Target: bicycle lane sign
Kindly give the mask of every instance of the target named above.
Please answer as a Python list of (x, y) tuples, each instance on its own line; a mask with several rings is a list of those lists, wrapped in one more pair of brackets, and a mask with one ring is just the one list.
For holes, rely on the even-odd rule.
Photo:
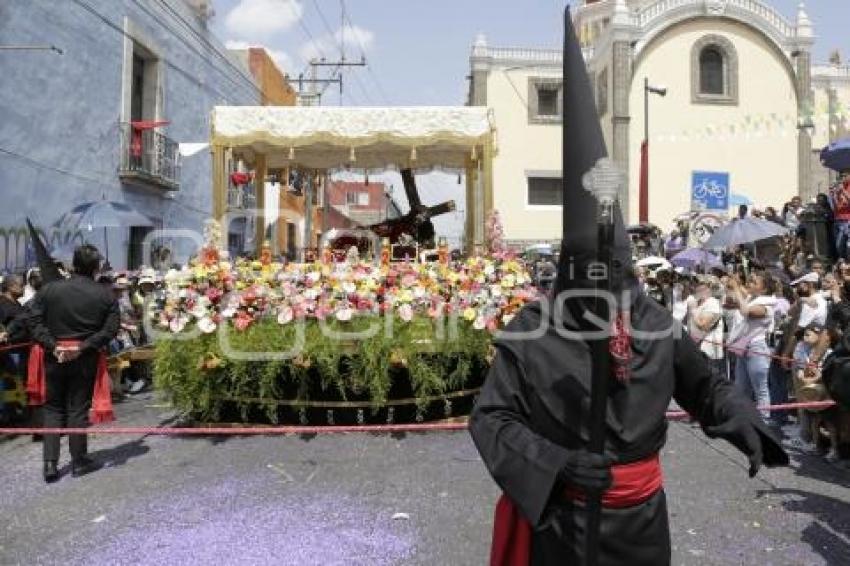
[(691, 211), (711, 210), (716, 211), (728, 211), (729, 205), (730, 183), (730, 173), (719, 172), (693, 171), (692, 175), (691, 190)]

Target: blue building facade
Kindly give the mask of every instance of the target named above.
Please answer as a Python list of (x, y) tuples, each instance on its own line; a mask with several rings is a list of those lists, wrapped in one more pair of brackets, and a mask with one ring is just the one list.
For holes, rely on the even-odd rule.
[[(32, 263), (25, 230), (25, 218), (29, 216), (53, 248), (67, 252), (76, 242), (89, 241), (104, 251), (108, 242), (110, 264), (117, 269), (184, 261), (195, 249), (191, 239), (174, 234), (177, 229), (199, 233), (212, 212), (211, 163), (208, 149), (181, 157), (179, 150), (209, 140), (211, 108), (216, 105), (260, 105), (262, 94), (246, 67), (213, 36), (207, 26), (208, 2), (185, 0), (15, 0), (0, 2), (0, 240), (0, 271), (20, 271)], [(126, 203), (152, 220), (153, 227), (125, 226), (103, 229), (61, 220), (66, 212), (83, 203), (105, 199)], [(143, 253), (142, 243), (154, 230), (153, 256)], [(54, 46), (56, 50), (17, 48)]]

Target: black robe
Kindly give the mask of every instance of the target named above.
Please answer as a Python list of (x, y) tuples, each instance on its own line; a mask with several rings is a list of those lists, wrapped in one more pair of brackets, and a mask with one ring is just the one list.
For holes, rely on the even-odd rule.
[[(580, 564), (583, 556), (585, 515), (582, 504), (562, 499), (559, 472), (564, 468), (567, 449), (585, 449), (589, 442), (589, 421), (591, 365), (590, 347), (586, 342), (562, 337), (550, 322), (541, 336), (525, 340), (512, 340), (501, 336), (496, 342), (497, 354), (470, 420), (470, 431), (482, 458), (497, 483), (534, 528), (532, 540), (532, 564)], [(742, 414), (755, 423), (763, 444), (765, 465), (787, 465), (788, 458), (749, 400), (737, 395), (730, 383), (713, 375), (704, 356), (666, 311), (645, 295), (639, 295), (631, 311), (632, 331), (661, 332), (659, 337), (632, 337), (631, 377), (628, 383), (611, 382), (607, 416), (606, 449), (621, 464), (642, 460), (659, 451), (665, 443), (667, 426), (665, 415), (672, 398), (704, 426), (716, 425)], [(663, 489), (643, 504), (623, 509), (602, 509), (600, 564), (657, 565), (670, 563), (670, 543), (665, 496)], [(539, 302), (526, 306), (507, 327), (508, 332), (531, 331), (545, 325)], [(577, 328), (567, 313), (564, 323), (567, 328)]]

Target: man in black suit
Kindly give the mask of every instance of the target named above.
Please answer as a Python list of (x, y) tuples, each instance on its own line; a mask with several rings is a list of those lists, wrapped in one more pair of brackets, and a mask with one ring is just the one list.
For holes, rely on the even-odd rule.
[[(81, 428), (87, 426), (94, 391), (98, 372), (104, 370), (103, 349), (119, 330), (120, 318), (118, 305), (110, 290), (96, 283), (94, 277), (100, 266), (101, 256), (92, 245), (82, 245), (75, 250), (73, 260), (73, 274), (70, 278), (51, 282), (44, 287), (34, 299), (31, 310), (31, 326), (34, 339), (43, 346), (45, 353), (46, 379), (46, 400), (44, 408), (44, 424), (46, 428), (63, 427)], [(87, 436), (83, 434), (69, 435), (69, 446), (72, 459), (72, 474), (76, 477), (99, 469), (101, 465), (87, 457)], [(60, 437), (56, 434), (44, 434), (44, 480), (51, 483), (59, 479), (57, 466), (60, 448)]]

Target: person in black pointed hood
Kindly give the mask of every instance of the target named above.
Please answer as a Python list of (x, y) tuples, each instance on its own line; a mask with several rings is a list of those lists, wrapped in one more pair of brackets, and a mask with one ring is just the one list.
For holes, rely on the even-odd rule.
[[(491, 565), (556, 565), (585, 563), (586, 495), (603, 489), (598, 564), (663, 565), (671, 561), (671, 545), (659, 453), (666, 440), (666, 413), (672, 398), (700, 423), (707, 436), (726, 439), (749, 458), (751, 478), (761, 467), (787, 465), (788, 457), (750, 400), (739, 395), (730, 383), (714, 375), (705, 357), (667, 311), (640, 292), (632, 268), (631, 251), (619, 208), (614, 209), (614, 246), (599, 250), (598, 200), (586, 189), (586, 174), (603, 164), (607, 155), (585, 65), (572, 23), (567, 13), (564, 54), (563, 239), (559, 270), (552, 296), (526, 305), (495, 341), (497, 353), (470, 419), (470, 432), (488, 470), (504, 493), (495, 510)], [(600, 256), (607, 256), (614, 314), (605, 324), (612, 370), (608, 386), (604, 454), (591, 453), (588, 417), (593, 361), (591, 341), (585, 333), (596, 328), (590, 315), (597, 303), (587, 294), (597, 287)]]

